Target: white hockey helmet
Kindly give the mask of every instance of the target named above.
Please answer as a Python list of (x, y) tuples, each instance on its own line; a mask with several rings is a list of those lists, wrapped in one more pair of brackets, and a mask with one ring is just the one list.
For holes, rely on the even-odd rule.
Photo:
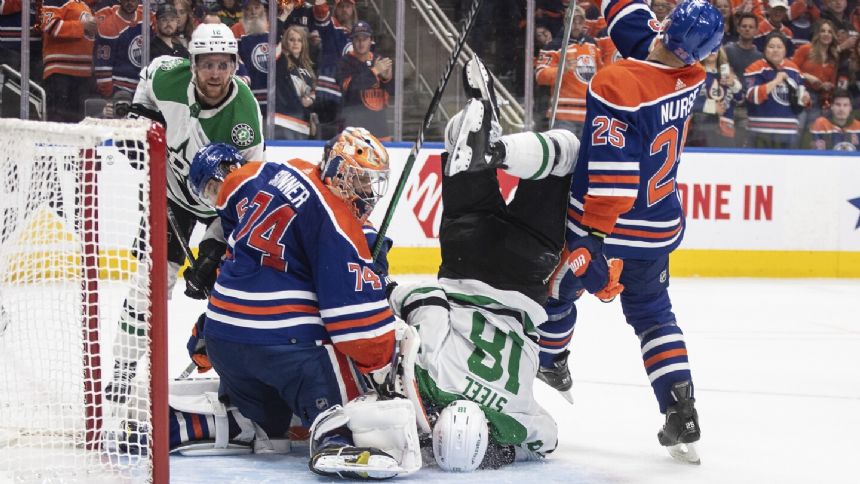
[(441, 469), (452, 472), (470, 472), (476, 470), (482, 462), (487, 448), (489, 435), (487, 421), (484, 413), (478, 404), (467, 400), (456, 400), (443, 409), (438, 418), (432, 432), (434, 458)]
[(224, 24), (200, 24), (193, 32), (188, 47), (191, 58), (192, 66), (195, 62), (195, 57), (199, 55), (220, 53), (232, 55), (238, 65), (238, 43), (231, 29)]

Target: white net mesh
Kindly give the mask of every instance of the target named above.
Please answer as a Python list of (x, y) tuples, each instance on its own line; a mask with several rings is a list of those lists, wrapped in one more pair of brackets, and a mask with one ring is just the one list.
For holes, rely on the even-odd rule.
[[(148, 480), (151, 472), (149, 383), (149, 272), (152, 266), (148, 221), (149, 204), (147, 133), (148, 122), (89, 120), (79, 125), (0, 120), (0, 339), (0, 482), (116, 482)], [(136, 376), (117, 403), (104, 398), (104, 390), (113, 380), (115, 359), (136, 363)]]

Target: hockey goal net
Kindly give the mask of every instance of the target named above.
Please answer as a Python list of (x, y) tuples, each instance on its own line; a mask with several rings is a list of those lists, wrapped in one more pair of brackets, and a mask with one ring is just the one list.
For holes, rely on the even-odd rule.
[[(166, 197), (164, 132), (160, 126), (140, 120), (88, 120), (76, 125), (0, 119), (0, 482), (166, 482), (167, 457), (166, 422)], [(140, 360), (130, 396), (120, 403), (106, 399), (104, 391), (113, 373), (115, 354), (131, 351), (124, 346), (133, 346)], [(138, 309), (135, 329), (121, 323), (120, 313), (126, 303)]]

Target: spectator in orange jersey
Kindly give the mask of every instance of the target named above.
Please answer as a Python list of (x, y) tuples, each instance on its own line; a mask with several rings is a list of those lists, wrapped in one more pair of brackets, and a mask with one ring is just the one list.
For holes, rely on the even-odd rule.
[[(791, 30), (788, 26), (788, 0), (769, 0), (768, 4), (766, 17), (761, 17), (758, 26), (759, 30), (755, 40), (756, 47), (764, 53), (766, 40), (769, 34), (774, 31), (778, 31), (790, 40), (794, 37)], [(789, 41), (788, 51), (787, 56), (793, 55), (793, 44)]]
[(820, 115), (821, 109), (829, 104), (831, 95), (836, 85), (839, 56), (837, 51), (835, 26), (830, 20), (822, 20), (818, 25), (812, 39), (811, 43), (798, 47), (792, 59), (799, 68), (811, 97), (811, 111), (808, 115), (810, 120), (814, 120)]
[(82, 119), (84, 111), (83, 102), (91, 88), (93, 61), (93, 47), (98, 28), (96, 20), (87, 4), (79, 0), (44, 0), (41, 21), (43, 36), (44, 87), (47, 99), (47, 117), (49, 121), (76, 122)]
[[(585, 11), (580, 7), (575, 7), (569, 44), (566, 49), (566, 62), (558, 102), (555, 128), (567, 129), (580, 136), (585, 116), (585, 99), (589, 81), (602, 65), (600, 52), (595, 40), (585, 34)], [(554, 87), (560, 62), (561, 50), (553, 51), (543, 50), (540, 54), (535, 74), (538, 85)], [(547, 117), (549, 117), (552, 106), (548, 106)]]
[(116, 5), (106, 6), (95, 12), (96, 20), (98, 24), (98, 35), (107, 38), (115, 38), (123, 30), (127, 27), (135, 25), (140, 22), (142, 15), (142, 6), (140, 0), (119, 0)]
[(622, 58), (608, 33), (608, 29), (604, 28), (598, 34), (596, 38), (596, 42), (601, 54), (601, 62), (603, 66), (613, 64)]
[(370, 50), (373, 39), (373, 32), (368, 22), (360, 21), (353, 26), (351, 38), (354, 49), (343, 56), (338, 66), (336, 78), (343, 94), (342, 109), (342, 122), (344, 126), (360, 126), (366, 128), (379, 139), (390, 139), (388, 124), (386, 118), (386, 108), (389, 103), (390, 97), (394, 95), (393, 70), (392, 59), (375, 55)]
[(98, 32), (95, 44), (95, 74), (97, 90), (105, 98), (110, 97), (113, 93), (112, 74), (111, 65), (113, 61), (113, 49), (120, 34), (124, 30), (140, 23), (143, 14), (140, 0), (120, 0), (117, 5), (103, 7), (94, 14), (98, 25)]
[(856, 151), (860, 148), (860, 122), (852, 117), (852, 100), (850, 94), (841, 88), (834, 92), (829, 116), (821, 116), (814, 121), (810, 128), (812, 139), (812, 148), (819, 150), (833, 150)]

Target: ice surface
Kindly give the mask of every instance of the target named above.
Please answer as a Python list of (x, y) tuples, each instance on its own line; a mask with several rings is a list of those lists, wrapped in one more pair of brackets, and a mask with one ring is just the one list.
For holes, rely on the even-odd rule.
[[(559, 449), (544, 462), (519, 463), (498, 471), (484, 471), (454, 476), (428, 466), (406, 480), (417, 482), (441, 482), (542, 484), (549, 483), (757, 483), (860, 483), (860, 310), (860, 280), (688, 279), (674, 279), (670, 290), (679, 324), (685, 333), (694, 379), (703, 437), (698, 446), (703, 465), (691, 466), (674, 462), (657, 442), (656, 433), (663, 422), (642, 366), (637, 339), (625, 323), (618, 301), (604, 305), (586, 294), (579, 306), (580, 319), (573, 340), (574, 406), (543, 384), (536, 384), (536, 396), (559, 422)], [(308, 472), (306, 455), (248, 456), (217, 458), (171, 457), (171, 483), (205, 483), (329, 482)], [(170, 305), (170, 374), (179, 375), (189, 362), (184, 346), (190, 329), (204, 304), (181, 296), (184, 285), (180, 279)], [(426, 280), (433, 276), (397, 276), (398, 281)]]

